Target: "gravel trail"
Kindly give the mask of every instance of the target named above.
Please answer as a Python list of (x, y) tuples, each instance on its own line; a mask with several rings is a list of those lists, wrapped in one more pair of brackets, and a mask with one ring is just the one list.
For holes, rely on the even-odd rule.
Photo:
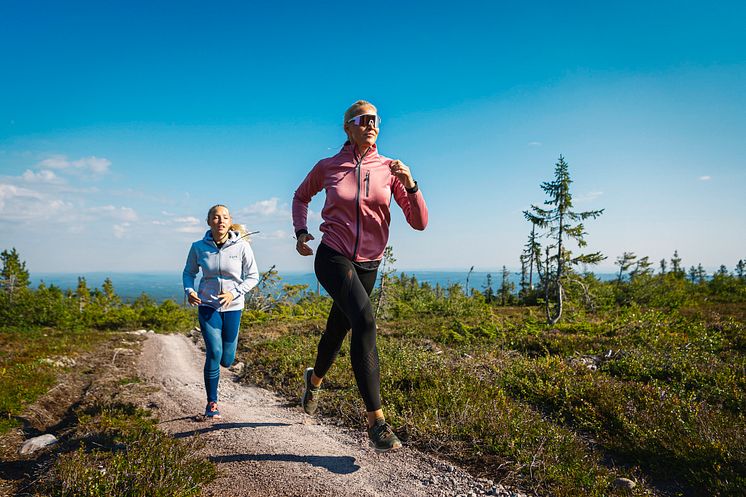
[(203, 353), (186, 335), (150, 335), (144, 346), (139, 365), (141, 375), (158, 389), (149, 398), (149, 405), (159, 416), (161, 427), (176, 437), (190, 437), (199, 434), (206, 443), (206, 451), (210, 459), (217, 463), (221, 476), (204, 490), (203, 495), (224, 497), (233, 496), (460, 496), (490, 495), (525, 497), (522, 493), (506, 489), (487, 480), (474, 478), (459, 468), (407, 447), (384, 454), (378, 454), (369, 447), (366, 434), (324, 424), (266, 390), (237, 383), (231, 371), (222, 369), (219, 389), (222, 420), (197, 421), (205, 402), (202, 375)]

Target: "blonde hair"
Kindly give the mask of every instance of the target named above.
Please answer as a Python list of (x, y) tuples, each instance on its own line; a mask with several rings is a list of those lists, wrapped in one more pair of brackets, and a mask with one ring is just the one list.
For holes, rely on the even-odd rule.
[(351, 119), (357, 116), (360, 109), (364, 107), (369, 107), (373, 109), (377, 112), (377, 108), (371, 103), (367, 101), (363, 100), (359, 100), (354, 103), (345, 111), (343, 119), (343, 125), (347, 123)]

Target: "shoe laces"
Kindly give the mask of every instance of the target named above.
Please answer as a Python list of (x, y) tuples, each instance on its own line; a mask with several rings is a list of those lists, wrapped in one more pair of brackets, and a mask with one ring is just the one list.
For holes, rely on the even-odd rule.
[(387, 422), (383, 421), (383, 422), (375, 424), (372, 430), (376, 436), (382, 438), (386, 437), (387, 438), (391, 436), (393, 432)]
[(208, 404), (208, 408), (209, 412), (214, 412), (218, 411), (218, 406), (216, 402), (211, 402)]

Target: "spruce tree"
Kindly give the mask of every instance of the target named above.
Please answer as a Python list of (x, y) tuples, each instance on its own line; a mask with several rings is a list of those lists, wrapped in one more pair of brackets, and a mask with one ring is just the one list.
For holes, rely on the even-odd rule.
[(82, 313), (85, 307), (91, 300), (91, 295), (85, 277), (79, 276), (78, 278), (78, 282), (75, 294), (78, 300), (79, 308), (79, 312)]
[(532, 205), (529, 211), (524, 211), (525, 218), (538, 228), (546, 230), (545, 236), (551, 242), (547, 247), (547, 257), (545, 261), (544, 289), (545, 297), (545, 309), (548, 323), (554, 324), (561, 318), (565, 291), (564, 286), (569, 279), (573, 267), (579, 264), (596, 264), (606, 258), (599, 252), (574, 256), (567, 246), (568, 241), (574, 241), (581, 248), (586, 245), (583, 220), (596, 218), (603, 213), (603, 209), (578, 212), (573, 210), (572, 195), (570, 191), (571, 179), (565, 158), (561, 154), (555, 166), (554, 180), (542, 183), (541, 187), (548, 197), (543, 204), (550, 208), (543, 208)]
[(638, 277), (651, 275), (653, 271), (651, 268), (653, 263), (649, 261), (649, 256), (644, 256), (636, 261), (634, 268), (630, 272), (630, 279), (632, 280)]
[(615, 264), (619, 266), (619, 272), (617, 276), (617, 283), (618, 285), (622, 283), (624, 274), (626, 272), (634, 265), (637, 257), (633, 252), (623, 252), (623, 256), (617, 257)]
[(13, 248), (9, 251), (4, 249), (0, 255), (0, 260), (2, 263), (2, 269), (0, 272), (0, 285), (10, 296), (11, 300), (16, 293), (28, 288), (30, 281), (29, 273), (26, 267), (25, 261), (20, 261), (20, 254)]
[(682, 278), (685, 276), (685, 272), (681, 265), (682, 260), (679, 256), (677, 250), (675, 250), (673, 255), (671, 259), (671, 273), (678, 278)]
[(489, 272), (486, 277), (486, 281), (483, 294), (487, 303), (492, 303), (495, 297), (492, 282), (492, 277)]
[(738, 261), (735, 270), (736, 275), (740, 281), (746, 279), (746, 264), (743, 259), (742, 259)]
[(501, 301), (501, 305), (505, 306), (512, 300), (512, 296), (515, 289), (515, 284), (510, 281), (510, 273), (507, 269), (506, 266), (502, 266), (501, 281), (501, 285), (499, 291)]
[(667, 262), (665, 258), (660, 260), (660, 273), (661, 275), (665, 275), (667, 272)]

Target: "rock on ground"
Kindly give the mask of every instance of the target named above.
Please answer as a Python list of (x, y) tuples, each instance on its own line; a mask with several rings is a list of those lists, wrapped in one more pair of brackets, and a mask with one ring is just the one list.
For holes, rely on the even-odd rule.
[(50, 434), (45, 434), (40, 436), (39, 436), (26, 440), (20, 448), (18, 452), (22, 455), (28, 455), (33, 453), (50, 445), (56, 444), (58, 440), (54, 435)]

